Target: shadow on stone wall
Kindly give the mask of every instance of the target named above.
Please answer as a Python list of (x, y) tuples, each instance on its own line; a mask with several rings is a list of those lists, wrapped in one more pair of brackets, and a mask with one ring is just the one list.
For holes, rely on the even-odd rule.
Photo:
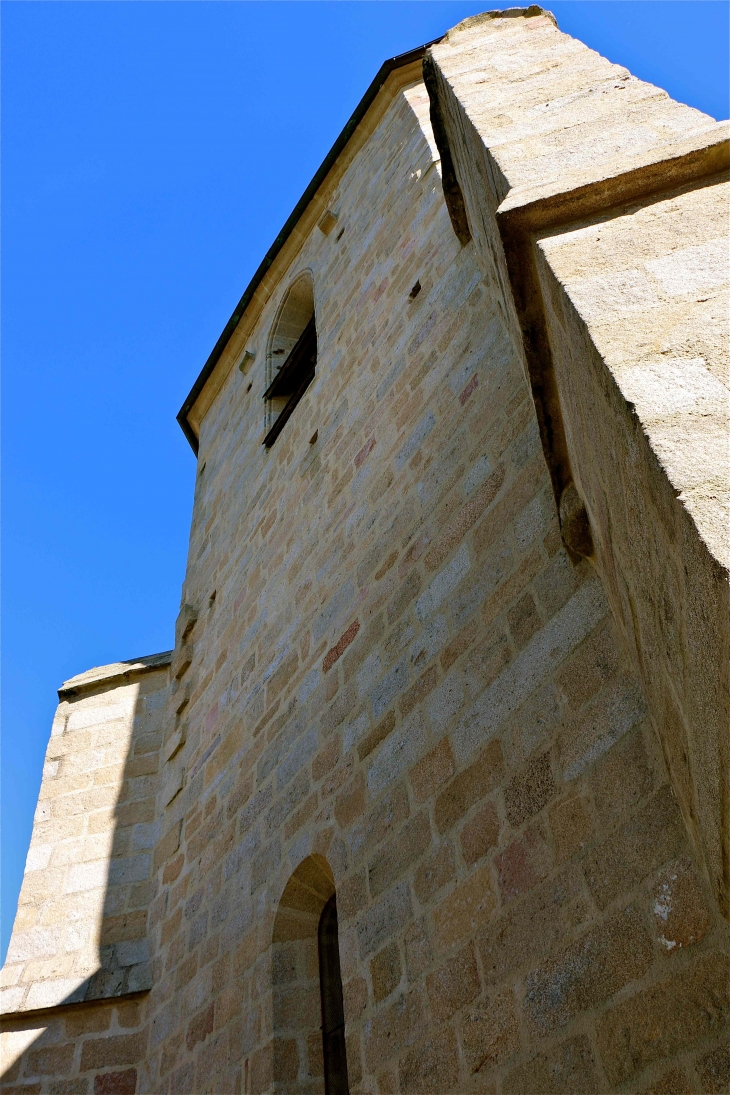
[(167, 652), (84, 674), (63, 685), (49, 745), (26, 871), (3, 978), (6, 999), (2, 1019), (2, 1091), (27, 1095), (104, 1095), (112, 1092), (124, 1095), (145, 1089), (143, 1066), (146, 1050), (146, 1000), (152, 981), (147, 925), (153, 893), (154, 853), (159, 835), (157, 801), (170, 657)]

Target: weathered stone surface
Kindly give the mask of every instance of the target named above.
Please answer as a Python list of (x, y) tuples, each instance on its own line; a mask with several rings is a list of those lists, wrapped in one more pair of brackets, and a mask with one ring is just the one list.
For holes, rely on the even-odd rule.
[[(469, 19), (433, 48), (423, 71), (414, 59), (393, 68), (249, 295), (228, 341), (182, 416), (200, 447), (189, 556), (171, 664), (145, 659), (67, 681), (53, 728), (18, 915), (2, 981), (7, 1082), (40, 1095), (321, 1092), (324, 1087), (319, 927), (336, 919), (350, 1091), (487, 1092), (723, 1091), (727, 1032), (726, 832), (728, 597), (716, 535), (724, 473), (721, 429), (727, 324), (721, 298), (727, 260), (718, 244), (727, 206), (717, 150), (721, 128), (560, 33), (550, 15), (535, 7)], [(315, 310), (316, 374), (272, 447), (261, 445), (283, 404), (260, 398)]]
[(485, 1005), (468, 1010), (462, 1021), (462, 1036), (467, 1074), (487, 1075), (493, 1066), (503, 1064), (519, 1050), (520, 1045), (519, 1024), (511, 992), (507, 990), (497, 996), (490, 997)]
[(650, 965), (652, 954), (651, 942), (638, 910), (630, 906), (618, 916), (604, 922), (579, 939), (552, 961), (543, 965), (529, 975), (526, 982), (524, 1006), (530, 1025), (543, 1034), (567, 1023), (579, 1012), (588, 1010), (614, 994), (626, 984), (641, 978)]
[[(153, 873), (151, 850), (158, 844), (160, 824), (154, 823), (156, 783), (164, 724), (170, 654), (90, 670), (64, 684), (48, 750), (41, 792), (42, 811), (37, 813), (19, 908), (33, 911), (33, 924), (24, 925), (20, 916), (12, 935), (3, 975), (5, 985), (3, 1011), (10, 1012), (119, 995), (150, 987), (146, 899), (140, 909), (135, 886), (150, 881)], [(143, 757), (154, 782), (141, 782), (135, 774)], [(139, 813), (128, 809), (148, 805), (150, 822), (138, 822)], [(82, 796), (77, 792), (76, 773), (88, 789)], [(78, 828), (68, 829), (68, 821), (78, 821)]]
[(677, 861), (661, 872), (654, 886), (652, 894), (655, 931), (663, 948), (670, 954), (700, 941), (704, 938), (710, 924), (711, 917), (702, 887), (688, 859)]
[(510, 1071), (505, 1079), (503, 1090), (510, 1095), (520, 1095), (527, 1091), (536, 1095), (554, 1095), (555, 1091), (569, 1095), (596, 1095), (603, 1090), (588, 1039), (583, 1035), (563, 1042), (549, 1053), (544, 1053)]
[(675, 801), (669, 787), (665, 785), (646, 804), (641, 810), (583, 856), (583, 868), (589, 888), (599, 908), (604, 908), (620, 894), (632, 888), (635, 884), (682, 851), (686, 841), (686, 832)]
[(615, 1085), (624, 1081), (655, 1060), (671, 1057), (700, 1039), (723, 1031), (730, 1015), (730, 963), (725, 955), (709, 955), (673, 977), (638, 993), (629, 1000), (608, 1011), (599, 1022), (597, 1037), (599, 1050), (609, 1082)]

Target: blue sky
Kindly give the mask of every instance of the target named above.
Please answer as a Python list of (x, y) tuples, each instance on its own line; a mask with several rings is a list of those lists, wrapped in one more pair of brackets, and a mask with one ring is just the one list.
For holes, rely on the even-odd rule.
[[(432, 39), (470, 14), (505, 3), (401, 3), (29, 3), (2, 3), (2, 208), (3, 490), (2, 957), (11, 931), (59, 683), (85, 668), (170, 648), (184, 570), (195, 461), (174, 416), (256, 267), (383, 60)], [(562, 29), (686, 102), (722, 119), (728, 116), (728, 5), (724, 2), (573, 2), (550, 4)]]

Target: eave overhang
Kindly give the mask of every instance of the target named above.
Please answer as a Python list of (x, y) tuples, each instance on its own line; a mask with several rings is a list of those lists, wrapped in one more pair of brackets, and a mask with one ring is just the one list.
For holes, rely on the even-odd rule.
[(198, 437), (190, 421), (190, 414), (243, 316), (257, 289), (362, 120), (391, 73), (398, 69), (421, 60), (429, 47), (442, 40), (438, 38), (407, 52), (389, 59), (384, 62), (351, 116), (263, 259), (243, 294), (177, 415), (177, 419), (196, 456), (198, 451)]

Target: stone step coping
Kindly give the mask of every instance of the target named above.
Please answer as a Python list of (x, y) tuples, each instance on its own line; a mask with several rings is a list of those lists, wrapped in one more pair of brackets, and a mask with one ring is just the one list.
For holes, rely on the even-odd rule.
[(56, 1004), (52, 1004), (44, 1007), (38, 1007), (13, 1009), (0, 1012), (0, 1021), (3, 1033), (13, 1029), (16, 1023), (24, 1024), (31, 1020), (45, 1020), (72, 1011), (89, 1010), (101, 1004), (108, 1004), (124, 1003), (144, 998), (149, 995), (150, 988), (96, 997), (86, 1000), (63, 1000)]
[(160, 669), (171, 664), (173, 650), (163, 652), (92, 668), (65, 681), (58, 690), (59, 699), (68, 699), (96, 686), (103, 682), (109, 685), (123, 683), (140, 674)]

